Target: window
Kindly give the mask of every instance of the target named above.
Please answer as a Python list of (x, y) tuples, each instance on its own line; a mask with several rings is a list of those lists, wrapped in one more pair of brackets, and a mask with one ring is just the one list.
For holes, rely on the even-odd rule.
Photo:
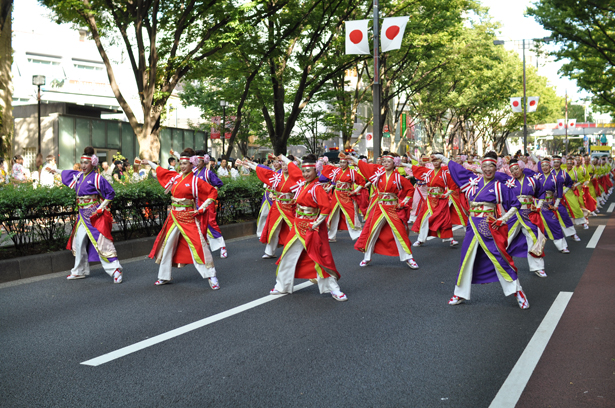
[(79, 64), (74, 64), (74, 67), (78, 69), (91, 70), (98, 71), (102, 71), (103, 69), (102, 67), (98, 66), (87, 65)]
[(33, 147), (23, 148), (23, 156), (22, 154), (24, 161), (23, 166), (31, 171), (35, 171), (35, 164), (36, 154), (37, 148)]
[(39, 65), (49, 65), (58, 66), (60, 65), (60, 61), (42, 60), (43, 59), (32, 58), (28, 58), (28, 62), (32, 64)]

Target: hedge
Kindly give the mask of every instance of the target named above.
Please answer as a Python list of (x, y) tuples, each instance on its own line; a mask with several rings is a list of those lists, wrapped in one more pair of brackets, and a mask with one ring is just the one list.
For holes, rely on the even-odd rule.
[[(74, 190), (64, 186), (49, 188), (41, 187), (34, 189), (30, 184), (0, 186), (0, 223), (6, 232), (2, 240), (12, 239), (15, 249), (21, 254), (31, 253), (36, 246), (36, 252), (44, 252), (58, 250), (65, 247), (72, 226), (76, 219), (76, 202)], [(170, 197), (155, 179), (149, 179), (140, 182), (123, 184), (113, 183), (116, 195), (110, 207), (115, 223), (113, 234), (116, 239), (129, 239), (135, 236), (154, 236), (159, 232), (167, 215)], [(220, 225), (254, 219), (258, 216), (263, 193), (262, 183), (253, 175), (234, 180), (230, 179), (223, 180), (224, 186), (219, 189), (218, 196), (217, 220)]]

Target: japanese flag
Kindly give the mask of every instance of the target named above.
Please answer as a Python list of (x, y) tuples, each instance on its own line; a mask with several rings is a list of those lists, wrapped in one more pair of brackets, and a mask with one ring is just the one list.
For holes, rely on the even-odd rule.
[(565, 127), (566, 119), (559, 119), (557, 123), (557, 128), (561, 130), (565, 129)]
[(370, 20), (365, 20), (345, 21), (346, 32), (345, 45), (346, 54), (370, 54), (367, 31), (368, 31), (368, 24)]
[(381, 31), (381, 44), (382, 52), (399, 49), (401, 46), (406, 25), (410, 17), (406, 16), (407, 17), (401, 17), (385, 18), (383, 21)]
[(528, 112), (534, 112), (536, 111), (539, 99), (539, 97), (528, 97), (527, 113)]
[(511, 97), (510, 100), (511, 107), (514, 113), (515, 112), (522, 112), (521, 97)]
[(576, 127), (576, 119), (568, 119), (568, 128), (571, 129), (575, 129)]

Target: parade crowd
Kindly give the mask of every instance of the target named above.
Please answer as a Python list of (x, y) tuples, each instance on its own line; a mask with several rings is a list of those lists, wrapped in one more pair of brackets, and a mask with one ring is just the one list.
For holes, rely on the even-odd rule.
[[(133, 182), (153, 176), (171, 197), (171, 209), (149, 255), (160, 266), (155, 286), (172, 283), (172, 268), (192, 264), (214, 291), (220, 288), (212, 253), (219, 250), (222, 259), (228, 256), (222, 232), (216, 222), (216, 200), (224, 179), (255, 173), (266, 189), (257, 223), (257, 234), (264, 247), (263, 259), (274, 258), (281, 247), (272, 295), (292, 293), (295, 279), (308, 279), (317, 284), (321, 293), (329, 293), (337, 302), (347, 300), (338, 283), (340, 278), (331, 249), (341, 231), (347, 231), (363, 259), (357, 263), (359, 267), (373, 266), (373, 253), (397, 258), (410, 269), (418, 269), (419, 265), (413, 253), (413, 247), (420, 262), (420, 247), (427, 245), (427, 237), (437, 237), (455, 247), (461, 245), (461, 256), (454, 292), (448, 303), (456, 305), (470, 299), (472, 284), (500, 282), (505, 296), (514, 295), (521, 310), (530, 306), (520, 282), (518, 268), (512, 257), (526, 258), (529, 271), (546, 279), (544, 247), (551, 240), (561, 254), (570, 254), (566, 238), (580, 241), (575, 228), (588, 228), (589, 218), (598, 214), (612, 192), (615, 169), (612, 157), (594, 158), (578, 155), (543, 157), (520, 155), (499, 157), (492, 151), (483, 156), (459, 155), (449, 159), (439, 152), (418, 157), (386, 152), (372, 164), (363, 157), (339, 153), (339, 164), (329, 163), (327, 157), (306, 156), (302, 158), (270, 155), (265, 165), (247, 159), (217, 163), (204, 152), (188, 148), (180, 153), (172, 151), (167, 169), (155, 162), (135, 159), (130, 177)], [(42, 185), (51, 185), (58, 181), (76, 190), (79, 215), (67, 246), (75, 256), (75, 265), (67, 279), (84, 279), (89, 273), (89, 262), (100, 261), (115, 283), (122, 283), (123, 274), (111, 236), (112, 217), (108, 208), (115, 195), (113, 183), (128, 181), (126, 162), (117, 159), (111, 167), (100, 165), (92, 147), (87, 147), (74, 169), (59, 171), (50, 155), (33, 178)], [(19, 182), (28, 180), (21, 157), (15, 156), (11, 177)], [(461, 244), (453, 236), (453, 227), (466, 229)], [(418, 234), (413, 244), (410, 240), (410, 230)]]

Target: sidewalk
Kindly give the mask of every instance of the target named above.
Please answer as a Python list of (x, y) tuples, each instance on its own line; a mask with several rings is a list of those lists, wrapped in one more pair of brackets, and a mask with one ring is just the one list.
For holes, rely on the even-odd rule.
[(555, 407), (615, 407), (615, 220), (614, 213), (609, 213), (606, 227), (593, 253), (585, 271), (541, 358), (516, 406), (520, 408)]

